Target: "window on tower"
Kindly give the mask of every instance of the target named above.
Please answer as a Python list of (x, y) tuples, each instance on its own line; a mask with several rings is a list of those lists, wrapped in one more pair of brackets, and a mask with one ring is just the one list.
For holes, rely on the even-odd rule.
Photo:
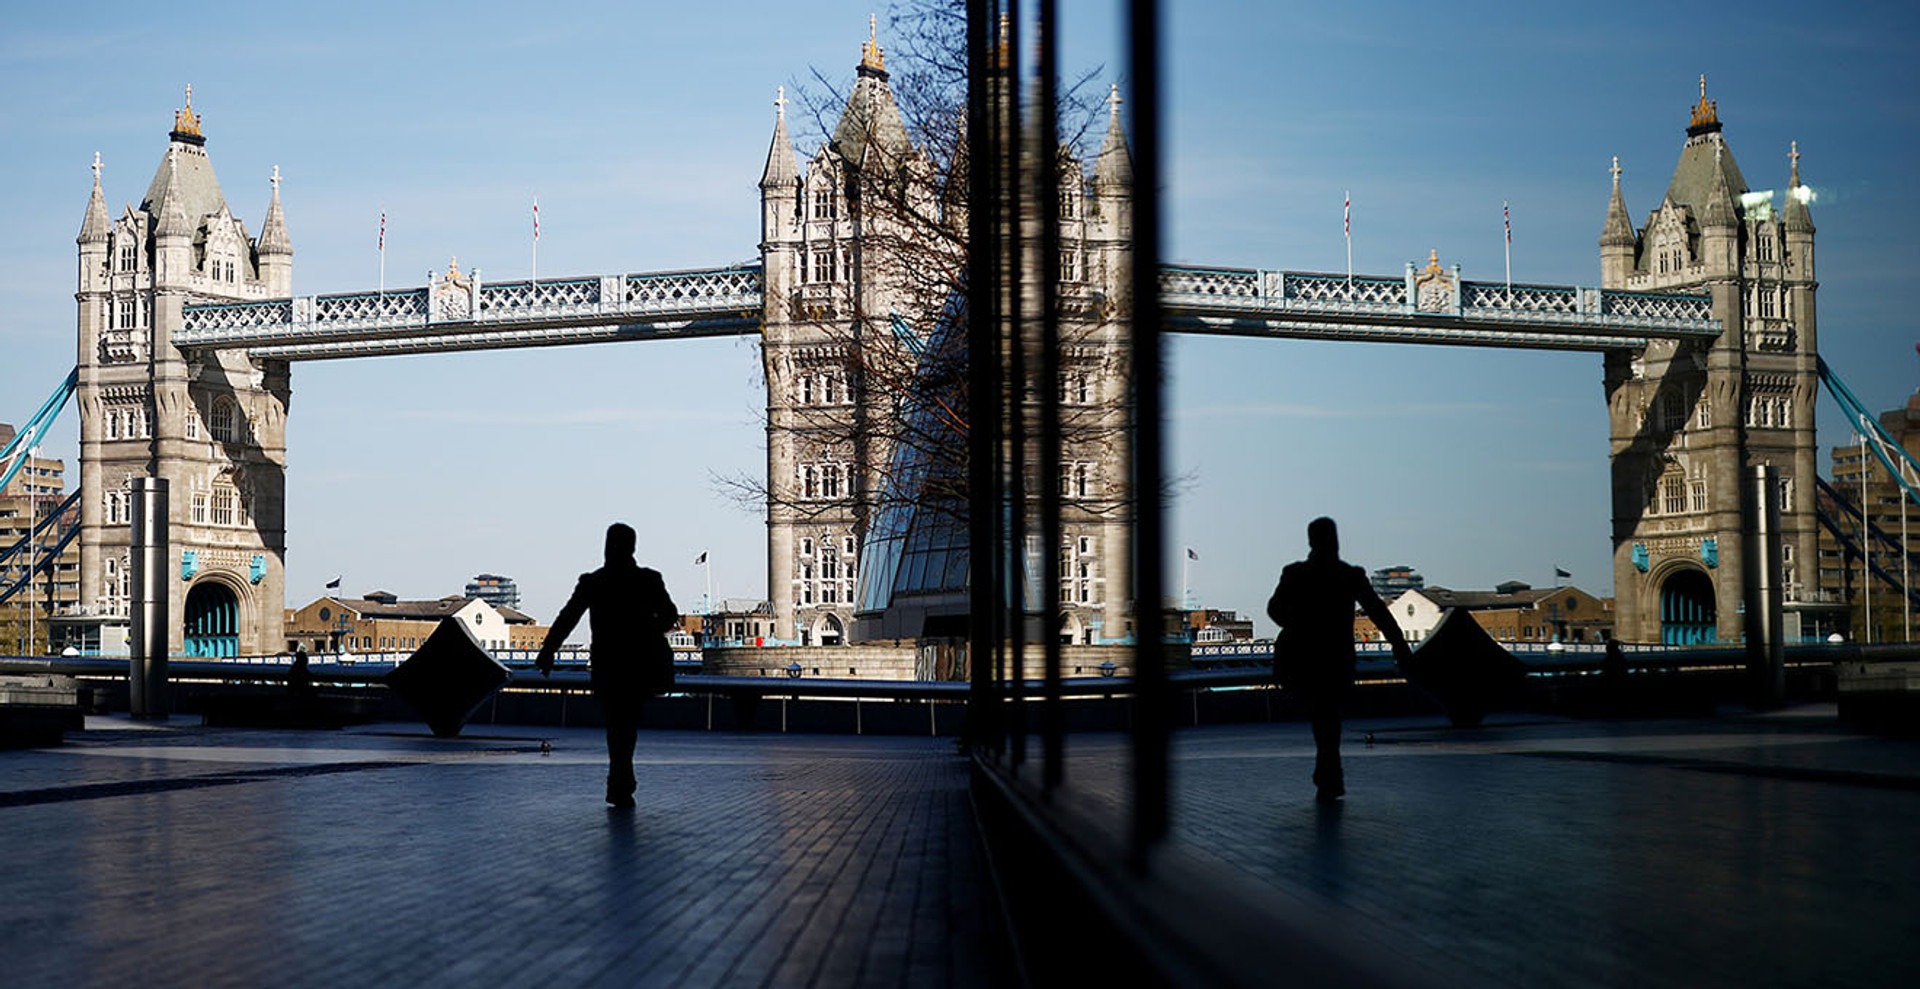
[(210, 420), (210, 428), (213, 438), (220, 442), (233, 442), (237, 435), (236, 428), (237, 410), (232, 400), (223, 396), (215, 400), (212, 406)]

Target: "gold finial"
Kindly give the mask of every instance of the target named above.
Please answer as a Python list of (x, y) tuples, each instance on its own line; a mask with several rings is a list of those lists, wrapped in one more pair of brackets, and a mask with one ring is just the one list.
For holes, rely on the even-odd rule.
[(862, 46), (862, 67), (878, 70), (884, 70), (883, 50), (877, 41), (877, 15), (870, 14), (870, 39)]
[(1438, 259), (1437, 249), (1431, 249), (1429, 263), (1424, 272), (1430, 275), (1443, 274), (1445, 270), (1441, 265)]
[(200, 116), (193, 111), (191, 104), (192, 86), (188, 84), (185, 91), (185, 107), (176, 111), (173, 130), (177, 133), (197, 137), (203, 136), (200, 127)]
[(1717, 111), (1717, 101), (1709, 100), (1706, 95), (1706, 86), (1705, 75), (1701, 74), (1699, 83), (1700, 95), (1698, 103), (1693, 107), (1691, 112), (1690, 127), (1700, 127), (1718, 124)]
[(450, 256), (448, 279), (453, 281), (459, 277), (459, 271), (457, 261), (457, 256)]
[(1797, 140), (1793, 140), (1790, 144), (1790, 188), (1798, 188), (1801, 184), (1798, 167), (1798, 162), (1800, 158), (1800, 154), (1797, 149)]

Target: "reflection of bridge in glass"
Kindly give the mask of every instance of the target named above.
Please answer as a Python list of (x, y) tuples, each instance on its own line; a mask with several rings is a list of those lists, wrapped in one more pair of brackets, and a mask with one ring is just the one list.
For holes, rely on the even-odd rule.
[[(243, 349), (256, 358), (306, 360), (757, 333), (767, 301), (758, 264), (707, 269), (488, 284), (454, 275), (423, 288), (310, 296), (268, 301), (188, 305), (172, 343), (184, 349)], [(1597, 351), (1642, 348), (1653, 339), (1713, 340), (1721, 330), (1707, 295), (1629, 292), (1580, 287), (1469, 282), (1433, 263), (1422, 273), (1409, 264), (1404, 278), (1178, 266), (1162, 269), (1162, 304), (1169, 330), (1255, 336)]]

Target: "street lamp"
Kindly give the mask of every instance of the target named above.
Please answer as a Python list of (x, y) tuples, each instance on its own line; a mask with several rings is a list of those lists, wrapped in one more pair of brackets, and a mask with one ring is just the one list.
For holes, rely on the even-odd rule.
[(1098, 668), (1100, 677), (1110, 678), (1115, 675), (1117, 668), (1115, 664), (1110, 660), (1106, 660), (1101, 663)]
[(797, 679), (801, 677), (803, 671), (801, 666), (796, 662), (791, 662), (786, 668), (786, 673), (789, 678), (793, 679)]

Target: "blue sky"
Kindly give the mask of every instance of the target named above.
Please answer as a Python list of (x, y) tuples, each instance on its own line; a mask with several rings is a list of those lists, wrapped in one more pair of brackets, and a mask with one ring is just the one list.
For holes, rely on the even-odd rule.
[[(143, 195), (188, 82), (229, 202), (256, 233), (279, 164), (299, 294), (371, 288), (378, 276), (377, 216), (388, 213), (387, 284), (416, 285), (454, 256), (494, 280), (528, 273), (530, 200), (541, 200), (543, 276), (722, 265), (757, 256), (757, 190), (776, 86), (852, 77), (872, 3), (712, 3), (198, 5), (189, 12), (144, 4), (16, 5), (0, 16), (0, 82), (15, 108), (0, 243), (0, 420), (22, 421), (73, 364), (73, 250), (98, 150), (111, 211)], [(1672, 4), (1268, 5), (1169, 3), (1169, 253), (1175, 261), (1297, 270), (1342, 269), (1341, 195), (1353, 192), (1355, 269), (1391, 274), (1434, 249), (1473, 278), (1501, 278), (1501, 201), (1512, 202), (1515, 280), (1595, 285), (1611, 155), (1619, 154), (1635, 223), (1655, 207), (1676, 159), (1702, 72), (1745, 176), (1758, 189), (1785, 185), (1790, 139), (1816, 192), (1821, 352), (1870, 406), (1892, 408), (1920, 384), (1909, 270), (1920, 261), (1920, 210), (1914, 190), (1920, 18), (1908, 4), (1701, 4), (1677, 19)], [(307, 602), (336, 574), (350, 593), (453, 594), (477, 571), (513, 574), (543, 620), (591, 565), (606, 521), (626, 518), (684, 606), (702, 594), (696, 555), (710, 549), (716, 596), (764, 594), (763, 522), (720, 496), (714, 476), (755, 472), (764, 461), (756, 351), (750, 340), (719, 340), (298, 364), (289, 427), (289, 604)], [(1204, 604), (1258, 612), (1281, 564), (1302, 554), (1304, 522), (1324, 512), (1341, 519), (1348, 558), (1365, 565), (1412, 564), (1436, 584), (1470, 589), (1513, 578), (1549, 584), (1556, 564), (1597, 594), (1610, 589), (1605, 415), (1598, 356), (1374, 345), (1182, 338), (1173, 345), (1172, 438), (1176, 469), (1192, 478), (1174, 514), (1174, 547), (1194, 547), (1193, 592)], [(1067, 62), (1120, 78), (1110, 4), (1063, 3)], [(1822, 443), (1847, 442), (1836, 406), (1821, 400)], [(72, 412), (51, 449), (73, 461)]]

